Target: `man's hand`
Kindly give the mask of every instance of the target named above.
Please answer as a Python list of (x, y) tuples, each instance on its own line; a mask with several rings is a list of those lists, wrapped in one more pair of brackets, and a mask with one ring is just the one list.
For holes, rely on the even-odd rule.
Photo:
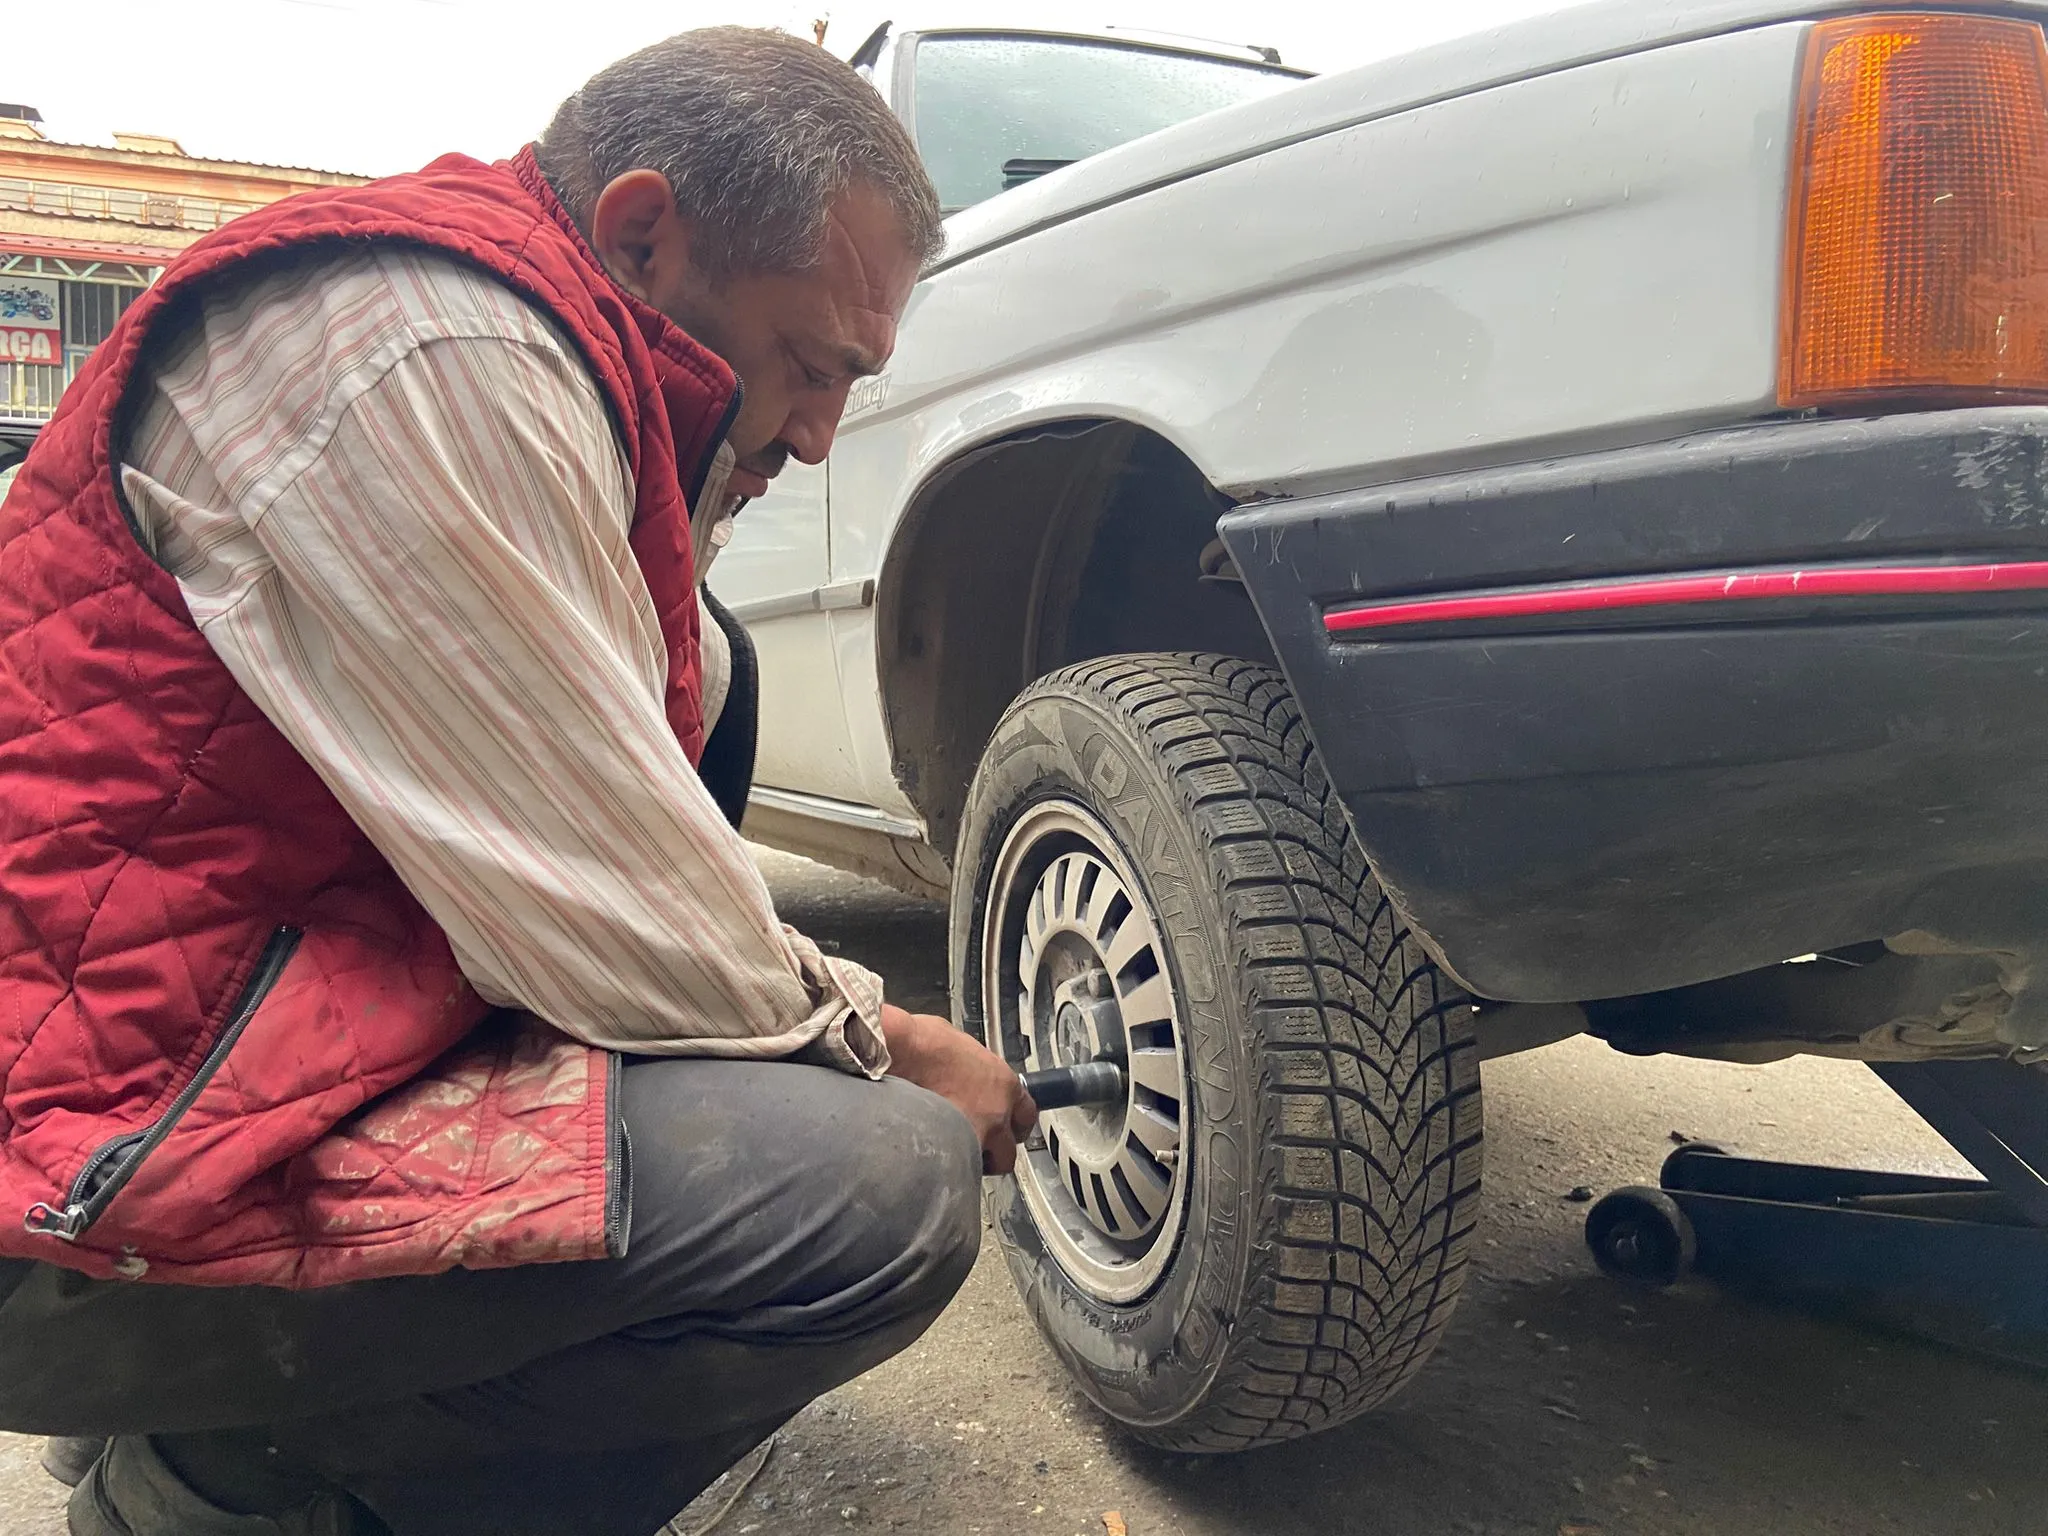
[(940, 1017), (912, 1014), (896, 1006), (884, 1004), (880, 1024), (892, 1058), (891, 1073), (948, 1099), (967, 1117), (982, 1145), (984, 1173), (1007, 1174), (1015, 1165), (1018, 1143), (1036, 1123), (1038, 1112), (1017, 1075), (1003, 1060)]

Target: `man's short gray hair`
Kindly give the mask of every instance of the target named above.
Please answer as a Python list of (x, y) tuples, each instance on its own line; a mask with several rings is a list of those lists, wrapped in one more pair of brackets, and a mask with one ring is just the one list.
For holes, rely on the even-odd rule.
[(814, 44), (774, 31), (725, 26), (684, 33), (656, 43), (602, 70), (562, 104), (536, 148), (543, 171), (585, 233), (598, 195), (617, 176), (645, 167), (666, 177), (679, 212), (693, 225), (692, 260), (712, 278), (806, 270), (820, 257), (830, 203), (845, 189), (864, 182), (883, 195), (898, 215), (908, 244), (921, 263), (937, 257), (944, 243), (938, 197), (905, 128), (878, 93), (850, 67)]

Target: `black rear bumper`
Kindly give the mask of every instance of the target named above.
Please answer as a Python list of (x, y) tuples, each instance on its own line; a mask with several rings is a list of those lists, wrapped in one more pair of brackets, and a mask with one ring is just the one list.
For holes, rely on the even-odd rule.
[[(1305, 709), (1324, 759), (1385, 885), (1464, 982), (1483, 997), (1574, 1002), (1671, 988), (1913, 930), (1960, 948), (2036, 950), (2048, 936), (2048, 586), (2048, 409), (2016, 408), (1751, 427), (1652, 446), (1233, 511), (1221, 530)], [(1330, 617), (1355, 610), (1364, 627), (1333, 632)], [(1418, 599), (1480, 599), (1437, 608)]]

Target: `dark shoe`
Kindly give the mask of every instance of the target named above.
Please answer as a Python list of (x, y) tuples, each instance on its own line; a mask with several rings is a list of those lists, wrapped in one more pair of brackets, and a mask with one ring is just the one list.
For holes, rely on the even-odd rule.
[(101, 1437), (53, 1437), (46, 1439), (40, 1461), (43, 1468), (51, 1477), (68, 1487), (75, 1487), (84, 1479), (107, 1446), (107, 1440)]
[(359, 1536), (349, 1500), (339, 1493), (318, 1499), (301, 1509), (277, 1516), (234, 1515), (204, 1500), (166, 1465), (145, 1436), (115, 1437), (75, 1489), (67, 1507), (70, 1536)]

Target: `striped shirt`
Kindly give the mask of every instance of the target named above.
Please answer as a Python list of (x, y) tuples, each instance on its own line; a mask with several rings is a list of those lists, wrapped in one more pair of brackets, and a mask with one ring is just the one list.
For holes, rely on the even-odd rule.
[[(374, 247), (293, 267), (211, 297), (149, 372), (121, 477), (146, 543), (178, 581), (196, 622), (243, 688), (310, 763), (447, 934), (466, 976), (489, 1003), (529, 1010), (589, 1044), (633, 1053), (811, 1059), (877, 1077), (887, 1070), (879, 979), (779, 924), (760, 874), (677, 744), (663, 712), (667, 658), (654, 607), (628, 543), (635, 499), (629, 469), (595, 380), (551, 321), (499, 284), (444, 257), (403, 247)], [(722, 650), (707, 656), (708, 705), (723, 695)], [(716, 519), (700, 519), (699, 558), (714, 552)]]

